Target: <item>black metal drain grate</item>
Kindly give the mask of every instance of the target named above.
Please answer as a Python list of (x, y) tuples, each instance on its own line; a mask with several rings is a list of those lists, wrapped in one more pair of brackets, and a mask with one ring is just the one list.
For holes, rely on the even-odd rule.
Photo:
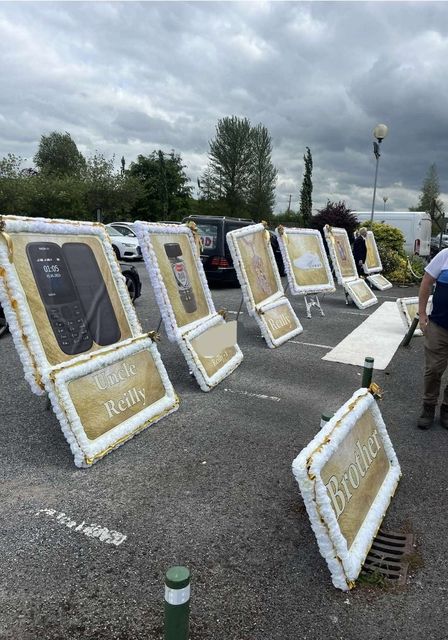
[(415, 552), (415, 536), (412, 534), (405, 534), (394, 532), (387, 532), (380, 530), (374, 540), (364, 563), (362, 571), (364, 575), (375, 574), (380, 576), (382, 580), (390, 584), (401, 585), (405, 585), (409, 564), (409, 556)]

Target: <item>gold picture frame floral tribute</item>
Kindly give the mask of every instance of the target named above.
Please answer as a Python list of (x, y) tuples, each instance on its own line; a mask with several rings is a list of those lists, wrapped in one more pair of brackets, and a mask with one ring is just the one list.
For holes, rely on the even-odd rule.
[(367, 279), (369, 283), (373, 285), (377, 289), (383, 291), (392, 288), (392, 283), (388, 280), (380, 273), (378, 273), (371, 275), (367, 275), (366, 279)]
[(285, 295), (270, 241), (269, 233), (263, 223), (245, 226), (227, 233), (226, 238), (249, 315), (254, 317), (268, 346), (273, 349), (304, 331), (301, 324)]
[(338, 283), (342, 285), (346, 293), (353, 301), (358, 308), (363, 309), (378, 303), (378, 300), (366, 283), (364, 279), (360, 278), (357, 271), (355, 261), (353, 256), (347, 231), (343, 228), (331, 227), (325, 224), (324, 232), (332, 262)]
[(401, 476), (400, 466), (376, 401), (367, 389), (359, 389), (337, 412), (295, 459), (292, 466), (293, 473), (298, 483), (320, 552), (326, 561), (335, 587), (346, 592), (353, 587), (394, 494)]
[[(143, 335), (122, 274), (104, 225), (95, 223), (13, 216), (5, 216), (0, 218), (0, 298), (24, 371), (25, 377), (34, 393), (41, 395), (47, 392), (78, 466), (89, 466), (103, 455), (90, 455), (88, 448), (79, 446), (79, 438), (73, 437), (74, 412), (67, 414), (61, 404), (61, 396), (56, 392), (55, 381), (59, 371), (70, 371), (70, 375), (80, 378), (94, 365), (100, 369), (120, 347), (141, 339)], [(144, 416), (121, 424), (119, 407), (113, 430), (104, 428), (100, 436), (95, 437), (97, 447), (108, 452), (138, 431), (161, 417), (157, 401), (149, 404)], [(177, 400), (155, 346), (147, 346), (155, 365), (156, 374), (163, 382), (165, 391), (163, 415), (177, 408)], [(105, 401), (97, 388), (98, 393), (91, 393), (84, 408), (94, 415)], [(112, 404), (121, 400), (114, 395), (122, 385), (120, 372), (117, 385), (111, 390), (109, 399)], [(83, 420), (78, 419), (77, 434), (83, 430)]]
[(369, 307), (378, 303), (378, 299), (373, 292), (364, 279), (360, 278), (344, 281), (344, 289), (359, 309), (364, 309)]
[(177, 342), (202, 391), (208, 391), (233, 372), (243, 359), (243, 355), (237, 343), (236, 322), (226, 323), (222, 315), (216, 311), (200, 258), (199, 245), (199, 237), (186, 225), (163, 224), (137, 221), (134, 228), (139, 241), (144, 259), (167, 335), (170, 341)]
[[(408, 331), (417, 313), (418, 313), (419, 301), (418, 297), (406, 297), (404, 298), (397, 298), (396, 302), (400, 316), (402, 320), (405, 330)], [(428, 315), (431, 313), (432, 307), (432, 294), (428, 299), (426, 310)], [(417, 327), (413, 335), (423, 335), (421, 329)]]
[(277, 227), (276, 232), (283, 261), (291, 292), (294, 295), (303, 295), (335, 292), (335, 287), (333, 277), (320, 232), (313, 229), (289, 228)]
[(393, 287), (392, 283), (385, 278), (381, 273), (383, 268), (376, 240), (372, 231), (368, 229), (366, 237), (366, 242), (367, 254), (364, 268), (367, 279), (373, 286), (379, 290), (386, 290)]

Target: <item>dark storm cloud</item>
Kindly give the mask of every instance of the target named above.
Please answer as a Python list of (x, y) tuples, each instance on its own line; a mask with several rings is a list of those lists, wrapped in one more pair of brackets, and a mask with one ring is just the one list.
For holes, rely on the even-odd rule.
[(230, 115), (247, 116), (253, 124), (263, 122), (273, 137), (274, 159), (279, 169), (277, 209), (285, 209), (290, 192), (296, 204), (301, 183), (305, 145), (312, 149), (314, 164), (314, 206), (323, 206), (327, 200), (344, 199), (353, 209), (370, 207), (375, 160), (372, 151), (372, 129), (379, 121), (390, 125), (390, 134), (383, 144), (379, 178), (379, 198), (387, 193), (392, 208), (406, 208), (415, 204), (427, 167), (436, 161), (443, 192), (448, 192), (445, 135), (447, 124), (448, 9), (445, 3), (279, 3), (169, 3), (0, 3), (0, 84), (0, 155), (13, 152), (32, 159), (42, 134), (54, 130), (69, 131), (85, 155), (98, 150), (131, 161), (158, 148), (180, 152), (194, 183), (206, 165), (209, 140), (214, 136), (217, 119)]

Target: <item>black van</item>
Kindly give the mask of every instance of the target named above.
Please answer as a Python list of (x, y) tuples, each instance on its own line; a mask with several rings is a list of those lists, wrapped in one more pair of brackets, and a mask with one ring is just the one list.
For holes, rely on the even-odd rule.
[[(185, 223), (191, 221), (195, 222), (202, 240), (202, 247), (201, 258), (206, 276), (209, 283), (237, 284), (238, 280), (226, 238), (226, 233), (256, 223), (251, 219), (222, 216), (190, 215), (181, 222)], [(284, 275), (284, 269), (277, 240), (274, 233), (270, 232), (271, 242), (280, 271), (280, 275)]]

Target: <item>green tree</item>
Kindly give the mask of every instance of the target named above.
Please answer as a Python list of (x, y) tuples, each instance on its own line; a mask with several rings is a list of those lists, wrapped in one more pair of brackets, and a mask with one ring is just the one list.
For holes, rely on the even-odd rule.
[(29, 181), (28, 198), (28, 213), (32, 216), (76, 219), (90, 219), (85, 209), (84, 192), (85, 192), (83, 180), (77, 176), (57, 176), (41, 173)]
[(272, 225), (276, 227), (281, 224), (282, 225), (292, 227), (303, 227), (303, 222), (300, 213), (288, 208), (287, 210), (282, 213), (275, 214), (272, 220)]
[(434, 163), (430, 165), (422, 185), (421, 193), (419, 197), (419, 201), (416, 207), (410, 207), (409, 211), (423, 211), (429, 213), (433, 212), (432, 211), (434, 201), (441, 212), (445, 211), (443, 202), (440, 198), (440, 190), (438, 172), (435, 164)]
[(309, 226), (310, 221), (312, 214), (312, 193), (313, 189), (312, 178), (313, 162), (311, 152), (309, 147), (306, 147), (306, 153), (303, 157), (305, 166), (301, 190), (300, 191), (300, 213), (305, 227)]
[(277, 171), (272, 162), (272, 144), (271, 137), (266, 127), (259, 123), (257, 126), (253, 127), (251, 132), (252, 144), (252, 162), (248, 196), (247, 201), (247, 207), (251, 217), (258, 221), (263, 219), (270, 220), (273, 214), (273, 210), (275, 202), (275, 188), (277, 177)]
[(6, 214), (22, 214), (26, 212), (28, 196), (28, 181), (32, 177), (21, 168), (23, 162), (22, 158), (13, 154), (9, 154), (0, 160), (0, 212)]
[(147, 220), (176, 219), (188, 214), (192, 188), (189, 184), (190, 180), (185, 173), (185, 167), (182, 163), (181, 156), (173, 151), (168, 154), (160, 150), (154, 152), (148, 156), (139, 155), (136, 162), (131, 163), (129, 170), (129, 175), (137, 180), (143, 189), (143, 194), (138, 198), (133, 210), (134, 214)]
[(85, 168), (86, 162), (83, 156), (79, 151), (75, 143), (68, 132), (63, 133), (54, 131), (47, 135), (42, 135), (37, 152), (34, 157), (34, 162), (39, 169), (41, 173), (54, 176), (67, 176), (78, 175)]
[(241, 209), (245, 209), (248, 193), (248, 186), (251, 180), (253, 165), (253, 143), (252, 128), (248, 119), (231, 116), (219, 120), (216, 127), (216, 137), (210, 142), (209, 159), (210, 169), (222, 197), (228, 205), (230, 214), (234, 215), (241, 212)]

